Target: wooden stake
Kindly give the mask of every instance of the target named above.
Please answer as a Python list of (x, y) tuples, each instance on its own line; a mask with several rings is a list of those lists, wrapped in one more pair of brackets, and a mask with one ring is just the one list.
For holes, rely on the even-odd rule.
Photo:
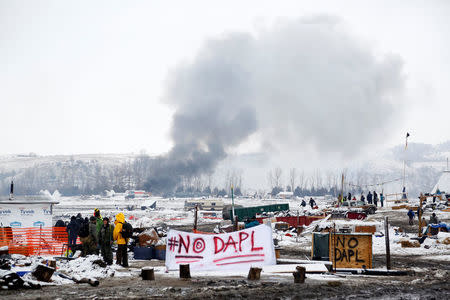
[(194, 215), (194, 233), (197, 229), (198, 217), (198, 205), (195, 206)]
[(386, 254), (386, 266), (387, 270), (390, 270), (391, 268), (391, 263), (390, 250), (389, 231), (389, 227), (388, 218), (389, 217), (385, 216), (385, 236)]
[(179, 274), (180, 278), (187, 279), (191, 278), (190, 273), (190, 265), (188, 264), (180, 264), (179, 269)]
[(304, 267), (298, 266), (297, 265), (295, 273), (294, 271), (293, 273), (294, 279), (294, 283), (304, 283), (306, 276), (305, 277), (306, 269)]
[(419, 227), (418, 232), (418, 237), (421, 237), (422, 235), (422, 208), (423, 200), (426, 200), (426, 197), (421, 194), (420, 196), (420, 200), (418, 212), (418, 223)]
[(154, 269), (152, 268), (142, 268), (141, 271), (141, 276), (143, 280), (155, 280), (154, 271)]
[(238, 231), (238, 218), (236, 215), (234, 221), (233, 231)]
[(260, 274), (262, 269), (260, 268), (255, 267), (251, 267), (248, 274), (248, 280), (259, 280), (260, 278)]

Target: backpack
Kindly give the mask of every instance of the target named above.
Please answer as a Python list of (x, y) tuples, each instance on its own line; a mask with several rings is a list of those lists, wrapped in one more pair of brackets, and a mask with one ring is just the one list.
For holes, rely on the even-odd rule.
[(83, 238), (89, 236), (89, 223), (84, 223), (81, 227), (78, 234), (80, 238)]
[(122, 227), (122, 231), (121, 234), (123, 238), (127, 239), (132, 237), (133, 233), (133, 228), (131, 224), (127, 222), (124, 222)]

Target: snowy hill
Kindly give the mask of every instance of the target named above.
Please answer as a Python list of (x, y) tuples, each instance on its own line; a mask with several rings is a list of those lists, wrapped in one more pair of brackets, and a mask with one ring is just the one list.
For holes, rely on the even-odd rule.
[[(94, 194), (113, 189), (117, 191), (134, 188), (142, 188), (149, 170), (147, 162), (151, 157), (133, 154), (92, 154), (41, 156), (33, 154), (28, 155), (8, 155), (0, 156), (0, 194), (7, 195), (9, 182), (13, 177), (16, 182), (17, 193), (30, 194), (36, 193), (43, 189), (51, 191), (58, 190), (64, 195), (87, 194)], [(403, 145), (397, 146), (380, 153), (375, 157), (362, 161), (355, 161), (345, 167), (346, 182), (354, 186), (361, 186), (363, 191), (372, 190), (380, 191), (383, 187), (385, 193), (400, 192), (402, 187), (403, 159), (406, 158), (406, 186), (411, 197), (415, 197), (421, 192), (430, 192), (438, 180), (442, 172), (446, 167), (446, 159), (450, 153), (450, 142), (437, 145), (411, 143), (406, 152)], [(230, 183), (243, 185), (243, 190), (249, 192), (257, 190), (270, 190), (267, 178), (267, 172), (277, 166), (268, 156), (260, 153), (253, 154), (231, 155), (221, 162), (212, 176), (206, 176), (189, 180), (185, 184), (192, 184), (215, 187), (222, 188)], [(312, 173), (297, 167), (298, 172), (296, 184), (305, 186), (324, 187), (340, 184), (340, 175), (343, 170), (329, 170), (322, 168)], [(285, 187), (288, 183), (289, 167), (283, 170), (281, 186)], [(198, 180), (204, 180), (199, 184)]]

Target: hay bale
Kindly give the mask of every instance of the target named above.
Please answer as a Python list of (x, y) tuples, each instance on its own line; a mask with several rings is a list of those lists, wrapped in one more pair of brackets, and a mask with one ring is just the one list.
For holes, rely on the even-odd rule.
[(412, 242), (410, 241), (401, 241), (401, 244), (402, 248), (415, 248), (420, 247), (420, 243), (417, 241)]
[(446, 238), (442, 241), (443, 244), (450, 245), (450, 237), (448, 237)]

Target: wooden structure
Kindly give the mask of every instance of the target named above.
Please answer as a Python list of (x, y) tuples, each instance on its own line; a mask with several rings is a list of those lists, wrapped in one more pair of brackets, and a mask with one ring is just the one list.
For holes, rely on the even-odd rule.
[(294, 279), (294, 283), (304, 283), (306, 276), (305, 277), (306, 269), (306, 268), (301, 266), (297, 266), (295, 272), (293, 272)]
[(180, 278), (185, 279), (189, 279), (191, 278), (190, 271), (190, 265), (188, 264), (180, 264), (179, 267), (179, 274)]
[(248, 276), (248, 280), (259, 280), (260, 278), (260, 274), (262, 270), (262, 268), (252, 267), (249, 270)]
[(141, 276), (143, 280), (155, 280), (154, 272), (154, 268), (147, 267), (143, 267), (141, 271)]
[[(423, 203), (427, 201), (427, 198), (439, 198), (439, 200), (442, 200), (442, 194), (437, 194), (425, 195), (421, 194), (419, 198), (420, 200), (420, 202), (419, 207), (422, 208), (423, 204)], [(422, 209), (419, 209), (418, 218), (418, 222), (419, 226), (418, 231), (418, 236), (420, 237), (422, 236), (423, 228), (424, 225), (422, 221), (423, 211)]]
[(364, 233), (338, 233), (332, 232), (330, 235), (329, 258), (335, 268), (372, 268), (372, 234)]
[(374, 234), (376, 231), (376, 226), (374, 225), (362, 225), (358, 226), (359, 225), (355, 226), (355, 232), (364, 233), (369, 233)]

